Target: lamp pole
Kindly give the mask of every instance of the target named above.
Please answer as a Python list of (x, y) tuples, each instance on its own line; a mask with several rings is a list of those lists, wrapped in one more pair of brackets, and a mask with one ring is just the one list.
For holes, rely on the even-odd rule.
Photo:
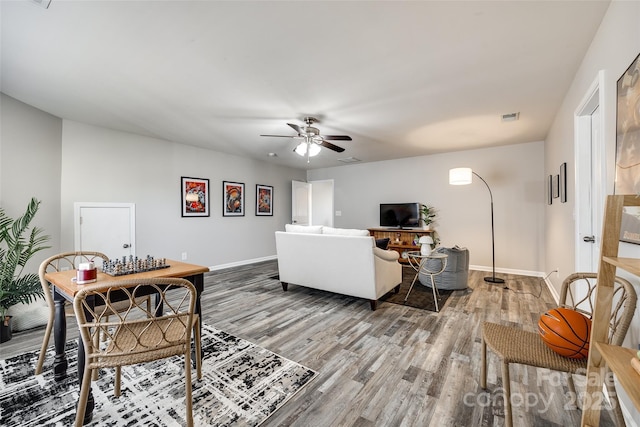
[(477, 176), (486, 186), (488, 190), (490, 195), (491, 213), (491, 223), (492, 245), (492, 277), (485, 277), (484, 280), (485, 282), (494, 283), (505, 283), (504, 280), (495, 276), (495, 249), (494, 226), (494, 216), (493, 199), (492, 192), (487, 182), (479, 175), (472, 170), (473, 175)]

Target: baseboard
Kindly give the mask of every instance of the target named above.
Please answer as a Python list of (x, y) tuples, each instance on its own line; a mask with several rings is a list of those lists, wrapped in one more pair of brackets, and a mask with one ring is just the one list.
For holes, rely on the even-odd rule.
[(624, 404), (621, 404), (621, 408), (625, 422), (626, 422), (627, 427), (638, 427), (638, 425), (630, 412)]
[[(557, 304), (559, 300), (559, 295), (544, 272), (512, 269), (502, 269), (496, 269), (496, 273), (519, 275), (544, 278), (544, 282)], [(272, 255), (272, 256), (243, 260), (230, 263), (216, 265), (208, 267), (210, 271), (214, 271), (257, 263), (267, 261), (276, 260), (278, 255)], [(470, 265), (470, 270), (485, 271), (492, 272), (492, 268), (484, 266)]]
[[(548, 279), (548, 275), (544, 272), (524, 270), (510, 269), (498, 268), (500, 269), (496, 269), (496, 273), (519, 275), (534, 277), (538, 277), (543, 278), (545, 284), (550, 292), (556, 303), (560, 302), (559, 301), (559, 295), (557, 291), (552, 284)], [(482, 266), (474, 265), (470, 265), (470, 270), (484, 271), (491, 272), (493, 271), (491, 267)]]
[(247, 265), (262, 262), (269, 261), (277, 259), (277, 255), (270, 256), (239, 261), (225, 264), (221, 264), (209, 267), (209, 270), (212, 271), (220, 270), (235, 267)]
[[(637, 419), (638, 415), (638, 411), (634, 407), (629, 398), (626, 392), (622, 390), (618, 383), (616, 378), (616, 390), (619, 390), (623, 393), (619, 393), (618, 399), (625, 422), (627, 427), (638, 427)], [(606, 386), (603, 385), (603, 390), (604, 396), (609, 396), (606, 392)], [(629, 406), (632, 409), (630, 411)]]
[[(510, 274), (527, 276), (540, 277), (544, 277), (544, 273), (536, 271), (509, 269), (499, 268), (501, 269), (496, 269), (496, 273)], [(470, 270), (484, 271), (493, 272), (491, 267), (475, 265), (469, 265)]]

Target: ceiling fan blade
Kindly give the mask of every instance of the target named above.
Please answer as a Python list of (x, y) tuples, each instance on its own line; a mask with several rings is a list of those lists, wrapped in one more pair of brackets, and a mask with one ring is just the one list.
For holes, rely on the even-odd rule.
[(299, 136), (297, 135), (286, 135), (288, 136), (282, 135), (274, 135), (266, 134), (262, 134), (259, 136), (268, 137), (273, 137), (290, 138), (296, 138)]
[(324, 147), (340, 153), (341, 152), (345, 151), (345, 149), (341, 147), (335, 145), (326, 141), (323, 141), (318, 144)]
[(287, 125), (294, 129), (298, 134), (302, 134), (303, 132), (303, 131), (299, 126), (295, 124), (287, 123)]
[(353, 139), (349, 136), (345, 135), (322, 135), (322, 138), (325, 140), (335, 140), (346, 141), (350, 141)]

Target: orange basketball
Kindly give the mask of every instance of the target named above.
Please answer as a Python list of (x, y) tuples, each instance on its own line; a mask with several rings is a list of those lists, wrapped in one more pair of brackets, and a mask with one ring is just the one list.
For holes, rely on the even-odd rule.
[(589, 340), (591, 328), (591, 320), (582, 314), (574, 310), (565, 308), (555, 308), (541, 315), (538, 324), (538, 330), (543, 341), (548, 347), (557, 353), (568, 358), (581, 359), (588, 357), (589, 345)]

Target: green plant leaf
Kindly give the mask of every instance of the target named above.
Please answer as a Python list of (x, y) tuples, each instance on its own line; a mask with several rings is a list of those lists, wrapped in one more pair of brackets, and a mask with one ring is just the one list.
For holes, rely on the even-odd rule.
[(29, 303), (44, 295), (38, 275), (32, 273), (23, 275), (23, 270), (28, 261), (38, 252), (51, 247), (44, 244), (51, 238), (44, 234), (44, 230), (37, 227), (30, 228), (31, 223), (39, 208), (40, 202), (32, 197), (24, 214), (16, 219), (9, 218), (4, 209), (0, 208), (0, 319), (4, 317), (8, 308), (18, 303)]

